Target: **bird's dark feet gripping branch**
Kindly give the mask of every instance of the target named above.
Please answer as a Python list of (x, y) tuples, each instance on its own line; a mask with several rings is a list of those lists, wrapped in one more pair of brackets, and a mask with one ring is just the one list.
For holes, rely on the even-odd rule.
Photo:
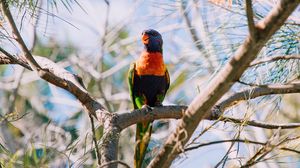
[[(157, 31), (152, 29), (144, 30), (141, 37), (141, 39), (144, 45), (144, 49), (139, 58), (135, 62), (131, 64), (130, 69), (128, 75), (128, 80), (131, 99), (133, 103), (134, 109), (140, 109), (144, 107), (148, 110), (152, 110), (151, 107), (157, 106), (161, 106), (165, 96), (170, 84), (170, 80), (168, 71), (164, 63), (163, 58), (163, 42), (161, 34)], [(152, 122), (144, 122), (142, 123), (137, 123), (136, 134), (136, 143), (134, 159), (134, 164), (136, 168), (140, 168), (142, 166), (143, 162), (150, 139), (152, 128)]]

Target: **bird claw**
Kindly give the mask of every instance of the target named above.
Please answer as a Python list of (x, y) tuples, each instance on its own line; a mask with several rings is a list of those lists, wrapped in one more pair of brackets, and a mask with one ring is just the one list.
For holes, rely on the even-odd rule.
[(147, 113), (152, 111), (152, 108), (148, 105), (143, 105), (142, 108), (146, 109), (146, 111)]
[(160, 102), (156, 102), (155, 105), (155, 107), (162, 107), (164, 105)]

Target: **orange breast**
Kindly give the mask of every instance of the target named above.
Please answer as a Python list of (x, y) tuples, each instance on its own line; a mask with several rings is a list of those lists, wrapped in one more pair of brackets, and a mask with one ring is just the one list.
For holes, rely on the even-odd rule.
[(137, 75), (149, 75), (164, 76), (165, 74), (166, 68), (164, 63), (162, 54), (160, 52), (150, 53), (144, 51), (136, 62), (136, 67)]

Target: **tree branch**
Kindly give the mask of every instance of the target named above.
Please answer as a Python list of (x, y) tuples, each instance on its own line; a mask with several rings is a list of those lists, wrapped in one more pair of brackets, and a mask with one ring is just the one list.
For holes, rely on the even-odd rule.
[(192, 24), (190, 18), (189, 20), (186, 4), (188, 2), (181, 0), (180, 4), (181, 12), (182, 14), (188, 29), (194, 43), (199, 52), (202, 54), (208, 64), (208, 68), (209, 72), (213, 73), (214, 71), (214, 66), (210, 58), (209, 59), (209, 55), (205, 48), (203, 44), (203, 42), (199, 37), (195, 28)]
[(8, 4), (6, 0), (1, 0), (1, 10), (5, 19), (9, 24), (12, 30), (12, 32), (16, 41), (23, 52), (24, 55), (28, 63), (32, 69), (38, 72), (42, 69), (34, 59), (31, 54), (21, 36), (17, 28), (13, 18), (9, 9), (9, 8)]
[[(223, 140), (215, 141), (204, 143), (199, 144), (191, 147), (185, 148), (184, 152), (190, 151), (193, 150), (206, 146), (218, 144), (222, 143), (233, 142), (239, 142), (248, 144), (248, 143), (260, 145), (265, 145), (268, 143), (266, 142), (261, 142), (245, 139), (230, 139), (228, 140)], [(300, 154), (300, 151), (297, 150), (284, 147), (280, 147), (279, 149), (285, 151), (293, 152), (299, 154)]]
[(92, 133), (92, 137), (95, 147), (95, 151), (97, 159), (98, 166), (102, 165), (101, 164), (101, 156), (99, 151), (99, 147), (97, 141), (95, 128), (94, 119), (92, 115), (90, 113), (89, 116), (91, 124)]
[(179, 119), (182, 117), (184, 112), (187, 108), (187, 106), (179, 106), (175, 105), (177, 106), (169, 106), (155, 107), (150, 111), (144, 108), (131, 111), (131, 112), (122, 113), (118, 115), (117, 119), (118, 127), (120, 127), (122, 129), (126, 128), (137, 123), (143, 122), (156, 120), (159, 119), (166, 119), (170, 118)]
[(252, 4), (252, 0), (246, 0), (246, 9), (247, 19), (249, 31), (250, 36), (251, 36), (254, 41), (256, 40), (256, 30), (254, 20), (253, 13)]
[(246, 121), (244, 119), (240, 119), (224, 116), (225, 117), (221, 117), (220, 120), (221, 121), (236, 123), (240, 124), (243, 123), (244, 125), (248, 125), (261, 128), (270, 129), (279, 129), (277, 128), (286, 129), (291, 129), (298, 128), (300, 127), (300, 123), (296, 123), (280, 124), (276, 124), (268, 123), (257, 121), (252, 120)]
[[(222, 121), (238, 123), (244, 123), (244, 119), (238, 119), (230, 117), (221, 116), (223, 112), (232, 107), (242, 102), (262, 96), (277, 94), (281, 94), (300, 93), (300, 82), (295, 82), (288, 84), (276, 84), (261, 86), (259, 86), (239, 92), (233, 94), (229, 96), (224, 100), (216, 104), (210, 112), (205, 119), (214, 120), (218, 119)], [(125, 113), (118, 114), (116, 118), (118, 125), (119, 129), (124, 129), (134, 124), (141, 122), (151, 121), (159, 119), (165, 119), (169, 118), (180, 119), (185, 114), (184, 111), (189, 107), (185, 106), (179, 106), (172, 106), (154, 107), (150, 112), (145, 109), (140, 109)], [(299, 123), (281, 124), (270, 124), (262, 122), (254, 121), (247, 121), (247, 124), (253, 126), (269, 129), (276, 129), (280, 127), (283, 129), (298, 128), (300, 125)]]
[[(226, 117), (221, 117), (222, 113), (228, 109), (244, 101), (262, 96), (277, 94), (281, 94), (300, 93), (300, 82), (294, 82), (289, 84), (276, 84), (261, 86), (259, 86), (239, 92), (235, 93), (228, 97), (224, 100), (216, 104), (210, 112), (210, 114), (204, 119), (212, 119), (214, 120), (219, 118), (223, 121), (228, 120), (237, 123), (243, 122), (242, 119), (238, 119)], [(143, 109), (134, 110), (130, 112), (124, 113), (119, 114), (117, 120), (118, 126), (122, 129), (139, 122), (151, 121), (155, 120), (160, 119), (172, 118), (177, 119), (181, 118), (184, 114), (184, 112), (187, 108), (187, 106), (179, 106), (172, 106), (154, 107), (149, 113), (147, 110)], [(298, 127), (298, 123), (283, 125), (277, 124), (275, 125), (262, 123), (254, 121), (249, 121), (248, 125), (256, 126), (265, 128), (274, 129), (279, 127), (292, 128)]]
[(8, 53), (4, 49), (0, 48), (0, 63), (11, 64), (18, 64), (30, 70), (33, 69), (37, 71), (39, 76), (43, 79), (57, 86), (67, 90), (73, 94), (83, 105), (83, 106), (87, 108), (89, 112), (93, 115), (103, 124), (105, 121), (105, 115), (107, 112), (102, 105), (93, 99), (88, 93), (84, 87), (82, 83), (80, 78), (76, 75), (72, 74), (64, 69), (60, 67), (50, 60), (44, 57), (37, 56), (33, 57), (28, 49), (25, 44), (15, 24), (10, 12), (6, 0), (1, 0), (1, 8), (4, 15), (7, 21), (9, 22), (14, 35), (16, 36), (15, 39), (18, 43), (24, 54), (26, 61), (21, 58), (17, 58)]
[(117, 164), (115, 163), (120, 164), (127, 168), (130, 168), (130, 166), (124, 162), (119, 160), (113, 160), (115, 161), (111, 161), (107, 163), (100, 166), (99, 168), (103, 168), (108, 167), (112, 164)]
[(280, 56), (268, 57), (255, 61), (254, 61), (249, 65), (251, 66), (255, 66), (260, 64), (267, 63), (280, 60), (284, 60), (295, 59), (300, 59), (300, 55), (283, 55), (285, 56)]
[[(164, 106), (162, 107), (155, 107), (152, 111), (148, 112), (144, 109), (138, 110), (134, 110), (127, 113), (103, 115), (98, 116), (98, 119), (102, 124), (106, 123), (108, 130), (110, 130), (114, 127), (119, 128), (118, 131), (108, 131), (111, 134), (106, 136), (118, 137), (119, 132), (120, 131), (130, 126), (139, 122), (152, 121), (157, 119), (168, 118), (172, 118), (179, 119), (183, 116), (184, 112), (187, 108), (187, 106)], [(259, 86), (243, 91), (233, 94), (224, 100), (214, 106), (214, 110), (211, 110), (209, 115), (205, 118), (212, 120), (218, 119), (222, 121), (238, 123), (244, 122), (243, 119), (239, 119), (228, 117), (223, 116), (219, 118), (223, 112), (229, 108), (234, 106), (244, 101), (258, 97), (273, 94), (277, 94), (300, 93), (300, 83), (295, 82), (290, 84), (276, 84), (263, 86)], [(77, 86), (79, 83), (76, 76), (61, 68), (57, 65), (48, 59), (43, 57), (35, 56), (35, 58), (40, 65), (43, 69), (47, 69), (55, 75), (63, 78), (60, 80), (66, 81), (67, 86), (64, 87), (72, 93), (76, 94), (78, 98), (82, 103), (84, 102), (80, 94), (85, 95), (84, 90), (80, 90)], [(248, 121), (247, 124), (251, 126), (266, 128), (271, 129), (275, 129), (280, 127), (283, 129), (289, 129), (299, 127), (300, 123), (280, 124), (270, 124), (257, 121)], [(89, 109), (93, 111), (97, 111), (98, 107), (97, 103), (93, 99), (92, 102), (84, 104)], [(117, 142), (110, 141), (110, 147), (105, 150), (102, 146), (101, 150), (102, 156), (106, 154), (111, 152), (110, 148), (117, 148), (113, 145), (117, 143)], [(9, 63), (14, 63), (9, 57), (3, 54), (0, 54), (0, 61), (1, 58), (9, 60)], [(103, 160), (106, 158), (104, 156), (101, 161), (108, 161), (111, 159)], [(94, 107), (92, 103), (93, 102), (97, 104)], [(15, 61), (15, 63), (19, 64), (19, 61)], [(97, 114), (103, 114), (102, 112)], [(28, 66), (29, 68), (28, 64), (24, 64)], [(88, 99), (92, 99), (91, 97)], [(74, 81), (75, 85), (73, 83)]]
[[(33, 57), (23, 40), (16, 26), (13, 18), (10, 12), (8, 4), (5, 0), (0, 0), (1, 9), (6, 20), (9, 24), (12, 30), (14, 36), (26, 59), (27, 63), (41, 78), (57, 86), (65, 89), (72, 93), (82, 104), (88, 111), (92, 115), (97, 118), (100, 124), (104, 125), (105, 131), (109, 131), (104, 133), (106, 139), (103, 143), (103, 147), (101, 151), (102, 157), (102, 163), (104, 164), (112, 160), (117, 160), (118, 137), (118, 133), (121, 131), (116, 128), (112, 122), (112, 114), (105, 110), (102, 105), (89, 95), (82, 82), (82, 79), (75, 75), (61, 68), (47, 58), (39, 57)], [(9, 58), (10, 57), (10, 61), (15, 61), (14, 63), (20, 63), (13, 60), (7, 52)]]
[(245, 167), (250, 167), (258, 163), (262, 159), (269, 153), (277, 147), (293, 140), (296, 140), (300, 138), (299, 136), (290, 138), (288, 137), (286, 137), (280, 140), (280, 139), (278, 136), (280, 130), (277, 131), (279, 132), (275, 132), (261, 148), (250, 158), (248, 160), (245, 164), (240, 167), (247, 168)]
[[(78, 76), (73, 74), (62, 68), (47, 58), (38, 56), (34, 56), (34, 58), (46, 73), (41, 77), (45, 80), (72, 93), (82, 104), (84, 108), (86, 108), (91, 115), (95, 116), (100, 123), (100, 125), (103, 125), (105, 131), (103, 136), (102, 147), (100, 150), (101, 158), (101, 163), (105, 164), (106, 163), (112, 160), (117, 160), (117, 154), (119, 135), (120, 130), (116, 127), (116, 123), (112, 120), (115, 118), (116, 114), (110, 113), (104, 109), (102, 105), (89, 95), (83, 84), (81, 80)], [(8, 60), (4, 63), (14, 63), (22, 65), (19, 60), (12, 59), (4, 53), (0, 55), (0, 60)], [(27, 63), (24, 63), (26, 68), (30, 68), (31, 69)], [(112, 167), (117, 164), (110, 164)]]
[(201, 147), (217, 144), (231, 142), (239, 142), (248, 143), (260, 145), (265, 145), (266, 143), (267, 142), (262, 142), (254, 141), (246, 139), (231, 139), (227, 140), (223, 140), (215, 141), (204, 143), (199, 144), (191, 147), (185, 148), (184, 151), (181, 152), (185, 152), (197, 149)]
[(224, 111), (230, 107), (234, 106), (243, 101), (266, 95), (281, 94), (296, 93), (300, 92), (300, 81), (298, 81), (288, 84), (278, 84), (264, 85), (255, 87), (236, 93), (233, 94), (218, 104), (220, 111)]
[(27, 64), (26, 60), (25, 60), (21, 57), (15, 57), (7, 52), (7, 51), (0, 47), (0, 64), (18, 64), (28, 69), (32, 70), (30, 66)]
[(282, 26), (284, 22), (299, 4), (300, 0), (281, 0), (275, 8), (261, 21), (256, 26), (258, 31), (257, 33), (258, 37), (254, 42), (250, 35), (246, 39), (243, 44), (239, 48), (235, 54), (224, 67), (207, 86), (206, 91), (201, 93), (192, 101), (178, 125), (175, 132), (170, 135), (157, 156), (152, 161), (148, 167), (169, 167), (177, 155), (181, 152), (179, 147), (186, 144), (202, 119), (209, 114), (210, 110), (217, 101), (228, 91), (235, 81), (239, 79), (248, 66), (255, 58), (264, 45), (277, 30)]

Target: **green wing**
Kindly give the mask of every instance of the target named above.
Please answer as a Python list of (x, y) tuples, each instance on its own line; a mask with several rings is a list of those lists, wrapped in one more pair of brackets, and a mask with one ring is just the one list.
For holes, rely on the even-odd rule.
[[(136, 168), (138, 168), (142, 167), (143, 162), (149, 142), (150, 140), (152, 128), (152, 122), (146, 122), (142, 123), (137, 123), (136, 132), (136, 143), (134, 157), (134, 164)], [(145, 97), (135, 95), (133, 91), (135, 86), (135, 83), (134, 83), (136, 75), (135, 74), (135, 63), (132, 63), (129, 70), (128, 75), (128, 82), (130, 97), (133, 103), (134, 109), (137, 109), (142, 108), (146, 99)], [(170, 85), (170, 79), (169, 75), (168, 70), (166, 70), (165, 75), (166, 86), (167, 86), (164, 93), (157, 95), (158, 100), (161, 104)]]
[(145, 97), (134, 95), (134, 92), (133, 92), (135, 85), (134, 80), (136, 76), (135, 73), (135, 63), (132, 63), (130, 66), (130, 68), (128, 74), (128, 82), (130, 97), (133, 103), (134, 109), (139, 109), (143, 107), (141, 106), (143, 106), (146, 99), (145, 98)]
[(133, 91), (134, 85), (135, 69), (135, 63), (132, 63), (130, 66), (128, 73), (128, 85), (129, 89), (130, 97), (133, 103), (134, 107), (134, 109), (138, 109), (137, 108), (135, 101), (135, 97)]
[[(136, 130), (136, 143), (134, 157), (134, 164), (136, 168), (140, 168), (142, 165), (146, 152), (147, 147), (150, 140), (152, 126), (151, 122), (147, 122), (143, 123), (137, 123)], [(143, 107), (145, 101), (145, 97), (138, 96), (134, 94), (135, 80), (136, 75), (135, 74), (135, 63), (132, 63), (128, 72), (128, 82), (130, 97), (133, 103), (134, 109), (138, 109)]]

